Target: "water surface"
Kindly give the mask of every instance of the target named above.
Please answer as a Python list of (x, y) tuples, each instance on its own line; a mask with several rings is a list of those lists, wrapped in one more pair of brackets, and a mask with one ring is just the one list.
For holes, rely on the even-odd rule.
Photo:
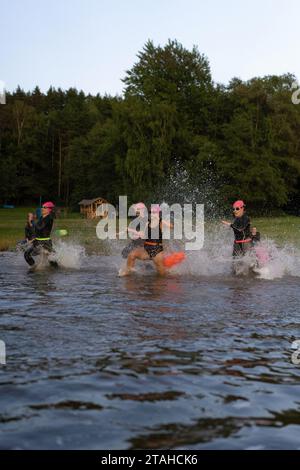
[(117, 278), (120, 258), (111, 256), (87, 256), (79, 269), (49, 269), (29, 274), (21, 255), (16, 253), (4, 253), (0, 255), (1, 339), (5, 341), (7, 350), (7, 366), (0, 366), (0, 449), (120, 449), (146, 448), (225, 449), (300, 449), (300, 367), (291, 363), (291, 342), (300, 338), (299, 310), (300, 292), (300, 277), (287, 275), (271, 280), (232, 277), (229, 271), (213, 274), (178, 273), (160, 279), (150, 267), (128, 278)]

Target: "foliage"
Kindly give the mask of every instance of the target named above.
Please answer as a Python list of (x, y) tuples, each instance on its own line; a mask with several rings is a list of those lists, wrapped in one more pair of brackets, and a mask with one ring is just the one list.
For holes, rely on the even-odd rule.
[[(218, 203), (228, 205), (233, 199), (244, 198), (257, 212), (279, 208), (294, 210), (300, 200), (300, 148), (299, 144), (300, 126), (300, 108), (291, 103), (291, 87), (295, 79), (291, 74), (250, 79), (246, 83), (235, 77), (227, 87), (213, 83), (208, 60), (195, 46), (190, 52), (176, 41), (169, 41), (163, 48), (148, 41), (138, 56), (137, 61), (123, 79), (125, 88), (123, 97), (91, 96), (72, 88), (66, 91), (50, 88), (47, 93), (42, 93), (37, 86), (31, 93), (19, 89), (7, 94), (7, 105), (0, 105), (0, 202), (20, 204), (37, 203), (41, 195), (43, 199), (52, 199), (63, 205), (75, 207), (80, 199), (101, 196), (116, 204), (119, 195), (127, 194), (131, 201), (159, 199), (174, 176), (174, 170), (181, 168), (185, 175), (179, 192), (184, 190), (188, 174), (189, 187), (204, 188), (196, 193), (201, 202), (211, 199), (204, 192), (208, 186), (218, 193)], [(173, 191), (172, 200), (177, 199)]]

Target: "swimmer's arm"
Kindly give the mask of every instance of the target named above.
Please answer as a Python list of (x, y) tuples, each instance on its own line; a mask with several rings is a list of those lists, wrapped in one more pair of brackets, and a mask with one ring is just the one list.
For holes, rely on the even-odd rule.
[(116, 235), (125, 234), (123, 233), (129, 232), (133, 233), (138, 236), (142, 238), (143, 238), (145, 231), (138, 231), (129, 227), (128, 227), (124, 230), (116, 233)]
[(236, 227), (235, 223), (230, 224), (231, 227), (236, 230), (240, 232), (241, 232), (245, 231), (249, 224), (250, 224), (250, 220), (248, 217), (246, 220), (245, 218), (245, 223), (243, 227)]
[(234, 229), (237, 231), (241, 232), (245, 231), (245, 230), (248, 225), (248, 223), (244, 226), (246, 227), (239, 227), (239, 228), (234, 225), (234, 223), (231, 223), (227, 221), (224, 221), (220, 222), (224, 225), (225, 225)]
[(169, 228), (173, 228), (174, 226), (174, 224), (170, 222), (168, 222), (164, 220), (163, 221), (162, 219), (161, 224), (164, 225)]
[(139, 235), (143, 232), (139, 231), (138, 231), (134, 229), (128, 227), (127, 230), (127, 231), (136, 234), (134, 235)]
[(136, 232), (142, 240), (143, 239), (147, 238), (146, 234), (148, 233), (149, 220), (145, 225), (145, 229), (143, 230), (138, 231), (140, 232)]
[(35, 226), (38, 230), (42, 230), (46, 228), (49, 224), (49, 219), (46, 218), (48, 217), (43, 217), (45, 218), (40, 219), (36, 225)]
[(121, 231), (117, 232), (117, 235), (122, 234), (127, 232), (138, 233), (135, 229), (134, 229), (127, 227), (127, 228)]

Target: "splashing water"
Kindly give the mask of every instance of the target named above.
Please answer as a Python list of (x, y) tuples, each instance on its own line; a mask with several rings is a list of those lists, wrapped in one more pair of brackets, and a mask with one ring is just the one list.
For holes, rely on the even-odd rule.
[[(171, 272), (181, 275), (188, 275), (208, 277), (217, 276), (231, 276), (233, 273), (233, 263), (232, 252), (233, 240), (231, 232), (224, 232), (216, 227), (208, 233), (205, 237), (204, 247), (198, 251), (190, 251), (186, 252), (187, 256), (185, 262), (178, 266), (173, 268)], [(263, 239), (259, 246), (267, 255), (262, 263), (257, 265), (257, 259), (254, 251), (250, 251), (239, 261), (236, 270), (237, 276), (243, 276), (251, 274), (255, 274), (259, 279), (271, 280), (281, 278), (286, 275), (300, 277), (300, 250), (292, 245), (278, 246), (273, 240), (267, 239)], [(178, 248), (171, 241), (170, 250)]]
[[(215, 226), (206, 233), (203, 249), (195, 251), (187, 251), (185, 261), (171, 269), (169, 273), (183, 276), (189, 275), (203, 277), (224, 276), (230, 278), (233, 274), (233, 260), (232, 256), (233, 238), (231, 231)], [(268, 280), (278, 279), (286, 275), (300, 278), (300, 250), (292, 245), (278, 246), (273, 240), (265, 238), (259, 245), (267, 255), (264, 263), (255, 268), (257, 261), (254, 251), (247, 253), (243, 258), (237, 274), (242, 277), (254, 273), (257, 278)], [(54, 258), (62, 267), (79, 269), (84, 259), (87, 265), (93, 260), (86, 254), (83, 246), (60, 241), (55, 244), (55, 253)], [(102, 246), (101, 252), (94, 256), (96, 259), (100, 255), (105, 256), (117, 272), (127, 261), (121, 258), (121, 252), (126, 243), (108, 239)], [(156, 273), (153, 263), (137, 261), (135, 273), (143, 275)], [(165, 242), (166, 253), (177, 251), (184, 251), (184, 241), (172, 240)]]
[[(197, 203), (204, 204), (205, 210), (205, 220), (214, 227), (205, 228), (205, 238), (204, 247), (198, 251), (191, 251), (186, 253), (187, 257), (184, 263), (173, 268), (171, 272), (184, 275), (206, 276), (231, 275), (233, 263), (232, 256), (233, 236), (231, 231), (221, 228), (219, 221), (227, 213), (221, 193), (221, 182), (216, 179), (214, 174), (208, 170), (204, 171), (202, 175), (191, 175), (178, 161), (174, 166), (173, 170), (163, 188), (159, 188), (155, 198), (169, 204), (176, 202), (181, 204), (188, 203)], [(238, 268), (238, 275), (254, 274), (259, 278), (269, 280), (280, 278), (286, 275), (300, 277), (300, 250), (292, 245), (278, 246), (272, 239), (264, 239), (260, 244), (260, 249), (266, 254), (256, 257), (253, 251), (244, 256)], [(169, 242), (170, 249), (179, 249), (174, 242)], [(259, 264), (259, 258), (265, 260)], [(183, 249), (183, 243), (180, 248)]]
[(264, 246), (268, 252), (270, 258), (266, 265), (261, 268), (259, 276), (261, 278), (270, 280), (278, 278), (281, 278), (285, 275), (300, 277), (300, 250), (293, 245), (287, 244), (282, 247), (277, 246), (273, 240), (266, 239), (262, 242), (262, 246)]
[[(168, 271), (172, 274), (183, 276), (189, 275), (203, 277), (223, 276), (230, 277), (234, 274), (232, 253), (233, 247), (233, 236), (232, 231), (225, 228), (218, 223), (209, 223), (209, 227), (205, 231), (204, 245), (201, 250), (193, 251), (187, 251), (185, 261)], [(290, 244), (286, 244), (280, 247), (273, 239), (263, 238), (261, 243), (257, 247), (257, 251), (261, 250), (260, 259), (255, 255), (255, 251), (252, 250), (243, 257), (239, 262), (235, 273), (239, 276), (255, 275), (258, 278), (268, 280), (277, 279), (287, 275), (288, 276), (300, 277), (300, 249)], [(106, 241), (107, 245), (104, 254), (115, 255), (114, 263), (118, 265), (117, 270), (127, 262), (121, 258), (121, 251), (127, 242), (114, 241)], [(176, 251), (184, 251), (185, 247), (184, 240), (172, 240), (164, 242), (166, 254)], [(144, 275), (154, 273), (155, 269), (152, 262), (145, 262), (136, 261), (136, 273)]]
[(214, 172), (207, 168), (203, 168), (201, 172), (193, 174), (184, 167), (183, 164), (177, 161), (173, 166), (172, 170), (168, 178), (162, 186), (158, 187), (153, 196), (153, 201), (160, 201), (171, 205), (175, 203), (184, 204), (204, 204), (205, 210), (205, 216), (207, 220), (212, 220), (224, 215), (224, 204), (222, 200), (220, 188), (221, 184)]
[(59, 240), (55, 243), (54, 248), (55, 252), (49, 256), (49, 261), (56, 261), (59, 266), (66, 268), (79, 269), (81, 266), (82, 262), (85, 257), (85, 250), (83, 246), (76, 244)]

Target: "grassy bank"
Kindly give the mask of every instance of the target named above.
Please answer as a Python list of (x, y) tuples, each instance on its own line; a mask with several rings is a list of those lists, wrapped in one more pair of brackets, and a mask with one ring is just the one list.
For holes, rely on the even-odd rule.
[(300, 246), (300, 217), (292, 216), (280, 216), (282, 217), (259, 218), (252, 218), (252, 226), (257, 226), (257, 227), (264, 237), (267, 237), (274, 240), (281, 245), (286, 243), (290, 243), (295, 245)]
[[(286, 216), (281, 217), (259, 218), (252, 218), (252, 225), (257, 227), (264, 237), (274, 239), (278, 244), (291, 243), (295, 245), (300, 245), (300, 217)], [(0, 209), (0, 251), (10, 250), (15, 248), (17, 241), (24, 239), (24, 228), (26, 221), (27, 212), (33, 212), (35, 208), (29, 207), (23, 207), (12, 209)], [(96, 221), (87, 220), (82, 218), (79, 213), (68, 213), (61, 216), (55, 220), (54, 229), (67, 229), (69, 234), (68, 238), (79, 243), (83, 244), (88, 248), (97, 245), (97, 240), (95, 234)]]
[[(0, 208), (0, 251), (4, 251), (14, 249), (18, 241), (24, 239), (24, 229), (28, 212), (34, 212), (36, 208), (30, 207), (21, 207), (23, 208), (7, 209)], [(79, 232), (83, 235), (87, 231), (94, 235), (94, 222), (82, 220), (79, 213), (69, 213), (68, 215), (64, 214), (62, 217), (55, 219), (54, 229), (67, 229), (71, 235)]]

